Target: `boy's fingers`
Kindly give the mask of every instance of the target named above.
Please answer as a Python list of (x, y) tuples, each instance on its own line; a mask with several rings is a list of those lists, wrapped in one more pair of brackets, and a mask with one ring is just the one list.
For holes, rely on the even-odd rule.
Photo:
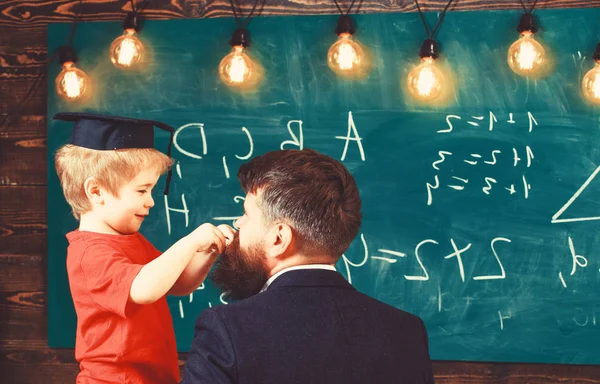
[(222, 232), (224, 236), (226, 241), (226, 245), (229, 245), (233, 239), (235, 235), (235, 230), (231, 227), (230, 226), (225, 224), (222, 224), (216, 227)]
[(216, 227), (215, 227), (213, 232), (215, 237), (214, 242), (218, 249), (218, 253), (221, 254), (225, 249), (226, 243), (226, 239), (224, 234)]

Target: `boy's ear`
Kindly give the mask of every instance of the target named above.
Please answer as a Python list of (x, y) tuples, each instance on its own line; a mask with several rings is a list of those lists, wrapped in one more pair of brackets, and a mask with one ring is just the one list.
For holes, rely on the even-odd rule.
[(92, 204), (104, 204), (104, 197), (103, 192), (100, 186), (95, 178), (90, 177), (85, 180), (84, 185), (84, 189), (87, 197)]
[(272, 227), (267, 236), (267, 257), (276, 258), (290, 254), (294, 247), (295, 241), (291, 227), (284, 223), (277, 223)]

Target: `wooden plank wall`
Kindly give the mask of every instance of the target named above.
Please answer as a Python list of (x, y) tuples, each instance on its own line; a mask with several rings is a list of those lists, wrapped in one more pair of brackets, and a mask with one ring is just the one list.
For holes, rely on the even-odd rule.
[[(47, 348), (46, 265), (47, 243), (46, 195), (47, 185), (46, 110), (47, 98), (45, 81), (31, 93), (19, 112), (16, 107), (30, 89), (39, 73), (44, 73), (47, 56), (47, 24), (53, 22), (68, 22), (78, 13), (83, 21), (122, 20), (130, 6), (127, 0), (72, 0), (42, 1), (0, 0), (0, 122), (9, 114), (9, 118), (0, 128), (0, 382), (9, 384), (26, 383), (72, 383), (79, 369), (71, 351)], [(504, 383), (508, 384), (587, 383), (600, 384), (600, 366), (582, 366), (446, 362), (435, 362), (436, 383)], [(227, 0), (151, 0), (144, 13), (145, 17), (153, 19), (215, 17), (231, 17), (231, 9)], [(337, 14), (333, 0), (266, 0), (260, 8), (261, 15), (324, 14)], [(416, 8), (413, 0), (362, 0), (359, 12), (415, 12)], [(519, 0), (457, 0), (450, 11), (504, 9), (521, 9)], [(600, 7), (600, 0), (539, 0), (536, 8)], [(448, 0), (420, 0), (424, 10), (442, 10)], [(255, 0), (239, 0), (245, 15)], [(342, 6), (349, 6), (350, 0), (340, 0)], [(524, 0), (525, 4), (532, 4), (534, 0)], [(186, 357), (181, 354), (181, 366)]]

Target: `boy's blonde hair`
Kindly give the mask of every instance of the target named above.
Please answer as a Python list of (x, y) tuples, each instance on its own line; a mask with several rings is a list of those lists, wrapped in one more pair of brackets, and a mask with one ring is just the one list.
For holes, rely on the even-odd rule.
[(60, 148), (55, 154), (55, 165), (65, 198), (71, 207), (75, 218), (79, 220), (81, 215), (91, 210), (91, 204), (84, 190), (84, 183), (87, 178), (94, 177), (102, 188), (118, 197), (118, 192), (121, 187), (131, 181), (137, 174), (146, 169), (155, 169), (161, 174), (167, 171), (173, 162), (171, 158), (154, 148), (107, 150), (95, 150), (68, 144)]

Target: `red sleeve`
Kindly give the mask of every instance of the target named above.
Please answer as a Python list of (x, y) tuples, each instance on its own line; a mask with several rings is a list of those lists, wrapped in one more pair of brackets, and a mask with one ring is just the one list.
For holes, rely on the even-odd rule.
[(98, 244), (87, 249), (81, 258), (80, 265), (86, 289), (96, 304), (108, 311), (125, 318), (128, 315), (126, 311), (131, 287), (133, 281), (143, 266), (142, 264), (135, 264), (124, 255), (107, 244)]
[(149, 262), (155, 259), (163, 253), (155, 248), (150, 241), (149, 241), (142, 235), (138, 232), (139, 237), (145, 245), (148, 250), (148, 254), (150, 257)]

